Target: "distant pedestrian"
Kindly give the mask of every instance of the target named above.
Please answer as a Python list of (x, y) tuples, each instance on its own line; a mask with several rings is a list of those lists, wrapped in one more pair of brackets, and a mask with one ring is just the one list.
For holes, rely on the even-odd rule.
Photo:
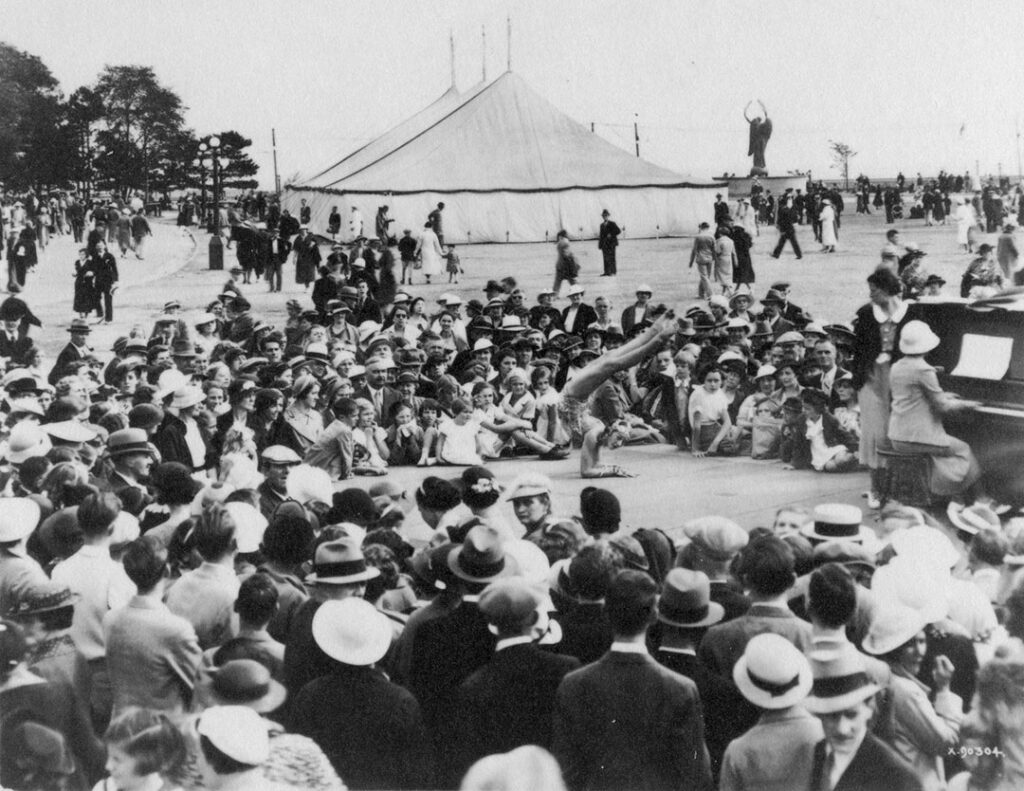
[(717, 229), (715, 235), (714, 255), (715, 263), (715, 281), (720, 284), (724, 295), (730, 295), (736, 261), (735, 247), (732, 240), (730, 225), (720, 225)]
[(439, 202), (436, 207), (428, 216), (428, 221), (432, 227), (440, 245), (444, 245), (443, 217), (442, 215), (445, 205), (443, 202)]
[(610, 213), (607, 209), (602, 212), (602, 222), (600, 226), (598, 247), (602, 251), (604, 267), (604, 273), (600, 276), (615, 276), (617, 272), (617, 265), (616, 256), (618, 240), (621, 230), (617, 224), (610, 218)]
[(556, 262), (553, 289), (556, 295), (559, 293), (562, 282), (567, 281), (571, 285), (576, 285), (579, 273), (579, 265), (572, 250), (567, 231), (563, 229), (556, 236), (556, 247), (558, 256)]
[(1012, 223), (1008, 222), (1004, 225), (1003, 231), (997, 242), (997, 260), (1003, 272), (1005, 283), (1013, 282), (1017, 285), (1024, 283), (1018, 268), (1019, 253), (1015, 243), (1014, 231), (1015, 227)]
[(773, 258), (778, 260), (787, 240), (791, 243), (795, 255), (798, 260), (802, 258), (802, 253), (796, 236), (795, 219), (795, 214), (790, 201), (786, 201), (779, 209), (776, 223), (779, 231), (779, 240), (772, 254)]
[(144, 250), (146, 237), (151, 236), (152, 232), (149, 224), (144, 214), (140, 211), (133, 214), (130, 220), (130, 225), (132, 241), (132, 246), (137, 259), (144, 260)]
[(714, 264), (715, 238), (711, 233), (709, 224), (703, 221), (699, 226), (698, 234), (694, 237), (689, 264), (690, 269), (697, 263), (699, 276), (698, 298), (705, 299), (712, 297), (711, 276), (712, 268)]

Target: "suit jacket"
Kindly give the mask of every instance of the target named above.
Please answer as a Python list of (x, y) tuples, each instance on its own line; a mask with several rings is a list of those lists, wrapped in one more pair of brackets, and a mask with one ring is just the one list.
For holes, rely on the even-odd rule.
[(750, 600), (743, 594), (739, 586), (729, 581), (711, 581), (710, 592), (710, 600), (723, 606), (725, 613), (723, 621), (729, 621), (747, 612), (751, 604)]
[(601, 223), (599, 231), (599, 249), (604, 250), (614, 250), (618, 243), (617, 237), (621, 232), (621, 230), (614, 221), (606, 220)]
[(108, 613), (104, 621), (107, 666), (110, 677), (115, 711), (132, 705), (183, 714), (189, 707), (202, 654), (194, 629), (188, 621), (172, 613), (166, 605), (136, 596), (124, 608)]
[[(368, 297), (361, 306), (356, 302), (353, 306), (352, 316), (351, 320), (357, 327), (366, 321), (371, 321), (379, 324), (384, 322), (380, 307), (376, 301)], [(371, 292), (376, 284), (368, 280), (367, 281), (371, 286)]]
[(565, 326), (566, 320), (571, 307), (564, 308), (561, 313), (564, 330), (569, 334), (582, 336), (589, 325), (598, 320), (596, 312), (592, 306), (582, 303), (579, 307), (576, 313), (575, 319), (571, 327)]
[(602, 604), (578, 604), (561, 610), (556, 615), (556, 619), (561, 627), (563, 635), (562, 640), (553, 647), (559, 653), (575, 657), (584, 665), (594, 662), (606, 653), (610, 647), (613, 639), (611, 627)]
[(557, 689), (566, 674), (581, 667), (579, 661), (571, 657), (547, 653), (532, 644), (518, 644), (497, 651), (488, 663), (469, 676), (459, 688), (458, 741), (462, 748), (455, 784), (473, 762), (487, 755), (506, 752), (526, 744), (536, 744), (550, 751), (553, 708)]
[[(390, 411), (393, 405), (401, 400), (401, 395), (397, 390), (385, 385), (382, 396), (380, 412), (376, 416), (378, 425), (389, 429), (393, 421), (390, 416)], [(359, 398), (364, 398), (374, 403), (375, 411), (377, 406), (373, 399), (369, 387), (364, 384), (359, 390), (355, 391), (354, 397)]]
[(48, 377), (48, 381), (51, 385), (55, 385), (63, 376), (67, 375), (67, 368), (70, 364), (81, 360), (89, 350), (87, 346), (80, 349), (72, 343), (70, 341), (59, 354), (55, 363)]
[(710, 627), (700, 644), (698, 656), (706, 668), (731, 681), (733, 667), (743, 653), (746, 645), (752, 637), (767, 632), (779, 634), (792, 642), (803, 652), (810, 650), (812, 643), (810, 623), (797, 618), (790, 610), (761, 604), (753, 604), (746, 614), (726, 623), (720, 623)]
[(654, 655), (659, 664), (693, 681), (697, 686), (704, 718), (705, 742), (708, 749), (712, 774), (717, 779), (725, 749), (732, 740), (742, 735), (747, 723), (738, 721), (732, 714), (738, 706), (749, 706), (735, 687), (703, 666), (694, 654), (678, 653), (661, 648)]
[[(790, 440), (783, 442), (783, 447), (780, 453), (781, 461), (788, 461), (797, 469), (810, 469), (812, 465), (812, 457), (811, 444), (806, 435), (807, 428), (806, 421), (802, 419), (794, 428), (794, 432)], [(838, 420), (827, 412), (822, 413), (824, 441), (830, 447), (837, 445), (846, 445), (851, 452), (856, 450), (858, 443), (857, 438), (839, 425)]]
[(16, 331), (14, 340), (9, 339), (5, 332), (0, 332), (0, 357), (8, 358), (13, 362), (19, 365), (28, 363), (27, 354), (33, 347), (32, 339), (28, 337), (20, 337)]
[(390, 681), (375, 668), (343, 665), (333, 661), (332, 673), (306, 684), (293, 701), (290, 731), (313, 738), (349, 787), (365, 789), (431, 788), (432, 769), (427, 736), (417, 701), (411, 693)]
[(228, 328), (226, 340), (242, 345), (251, 342), (255, 325), (255, 321), (249, 312), (245, 312), (236, 317), (230, 324)]
[[(834, 787), (832, 791), (920, 791), (923, 786), (910, 765), (889, 747), (869, 732)], [(810, 789), (820, 788), (826, 755), (826, 742), (822, 741), (816, 746)]]
[[(638, 312), (637, 305), (633, 304), (623, 310), (620, 324), (625, 335), (628, 336), (631, 331), (638, 322)], [(639, 320), (642, 321), (650, 318), (651, 307), (649, 304), (645, 308), (644, 314)]]
[(659, 665), (649, 655), (610, 651), (597, 662), (567, 675), (559, 687), (555, 704), (553, 752), (559, 760), (569, 791), (596, 789), (709, 789), (713, 786), (705, 744), (699, 695), (695, 683)]
[(719, 787), (720, 791), (742, 791), (747, 788), (762, 791), (789, 791), (793, 789), (817, 789), (809, 783), (813, 771), (815, 746), (822, 740), (824, 734), (819, 720), (800, 706), (780, 710), (765, 710), (752, 728), (728, 745), (723, 761)]
[(119, 498), (124, 509), (136, 517), (149, 505), (153, 502), (153, 498), (145, 487), (140, 487), (121, 475), (116, 470), (111, 472), (108, 482), (111, 490)]

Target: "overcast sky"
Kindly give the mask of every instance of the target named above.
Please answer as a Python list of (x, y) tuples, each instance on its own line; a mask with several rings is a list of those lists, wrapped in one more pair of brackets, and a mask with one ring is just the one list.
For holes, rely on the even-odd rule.
[(456, 36), (456, 84), (464, 90), (482, 78), (481, 27), (485, 27), (487, 76), (491, 80), (506, 69), (506, 13), (512, 17), (512, 66), (542, 97), (613, 142), (632, 152), (634, 116), (639, 121), (641, 156), (688, 176), (699, 177), (749, 170), (743, 107), (751, 98), (765, 101), (775, 129), (766, 154), (770, 174), (801, 168), (830, 179), (829, 139), (845, 142), (858, 151), (850, 170), (876, 176), (970, 170), (1017, 173), (1017, 123), (1023, 104), (1015, 87), (1024, 71), (1024, 6), (1014, 2), (813, 2), (801, 0), (702, 2), (571, 0), (440, 0), (430, 4), (408, 0), (310, 0), (103, 1), (0, 0), (0, 39), (42, 57), (67, 92), (93, 81), (105, 64), (145, 64), (188, 106), (187, 121), (200, 134), (233, 128), (252, 138), (263, 185), (272, 185), (271, 128), (277, 129), (279, 171), (284, 182), (296, 173), (315, 173), (440, 96), (450, 85), (449, 30)]

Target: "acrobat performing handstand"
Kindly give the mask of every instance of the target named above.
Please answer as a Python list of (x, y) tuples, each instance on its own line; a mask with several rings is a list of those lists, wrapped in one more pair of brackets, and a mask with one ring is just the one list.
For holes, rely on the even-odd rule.
[(601, 465), (600, 460), (601, 447), (617, 448), (628, 438), (630, 430), (625, 421), (619, 421), (607, 427), (587, 412), (589, 399), (599, 386), (616, 372), (630, 368), (658, 350), (676, 331), (675, 312), (668, 310), (657, 317), (650, 327), (635, 338), (616, 349), (607, 352), (584, 367), (563, 389), (559, 411), (562, 424), (569, 431), (574, 447), (581, 448), (581, 477), (633, 477), (628, 473), (615, 465)]

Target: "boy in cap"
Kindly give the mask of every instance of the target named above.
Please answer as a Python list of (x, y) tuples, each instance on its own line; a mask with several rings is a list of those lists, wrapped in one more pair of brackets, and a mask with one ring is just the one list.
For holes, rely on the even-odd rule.
[(462, 747), (459, 765), (459, 775), (474, 762), (484, 756), (507, 751), (526, 744), (535, 744), (551, 750), (551, 721), (556, 691), (565, 675), (581, 666), (577, 658), (544, 652), (534, 644), (533, 633), (539, 618), (543, 597), (520, 576), (492, 582), (480, 595), (479, 608), (491, 630), (498, 637), (494, 654), (488, 663), (471, 674), (459, 687), (459, 743)]

